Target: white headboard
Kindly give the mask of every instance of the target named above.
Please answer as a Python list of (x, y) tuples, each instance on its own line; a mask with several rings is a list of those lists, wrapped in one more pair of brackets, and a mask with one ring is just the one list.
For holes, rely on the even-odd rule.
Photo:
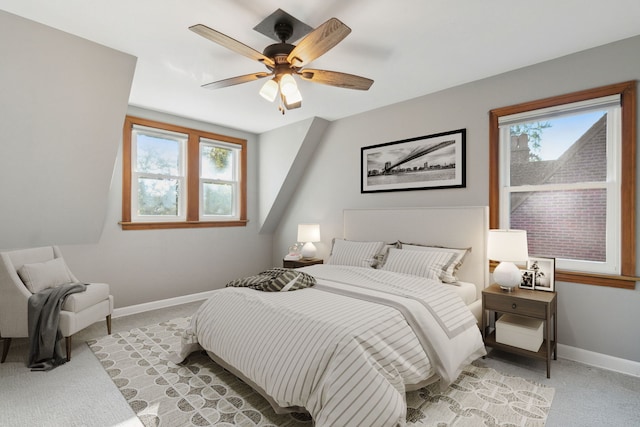
[(472, 248), (457, 274), (461, 281), (474, 283), (477, 288), (477, 297), (481, 298), (481, 290), (489, 284), (489, 268), (486, 250), (489, 225), (488, 216), (488, 207), (484, 206), (466, 207), (393, 208), (383, 209), (345, 209), (343, 215), (344, 239), (363, 241), (384, 241), (390, 243), (398, 241), (427, 244), (457, 248)]

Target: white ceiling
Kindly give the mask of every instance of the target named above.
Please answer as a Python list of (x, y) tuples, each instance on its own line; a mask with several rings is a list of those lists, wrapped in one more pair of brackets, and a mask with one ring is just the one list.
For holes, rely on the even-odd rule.
[[(129, 104), (253, 132), (260, 133), (314, 116), (334, 120), (618, 40), (640, 34), (640, 0), (539, 0), (535, 1), (515, 0), (305, 0), (63, 0), (0, 0), (1, 9), (136, 56), (138, 60)], [(201, 85), (213, 81), (266, 70), (262, 65), (213, 43), (187, 30), (192, 24), (203, 23), (259, 51), (274, 42), (252, 28), (279, 7), (314, 28), (334, 16), (353, 29), (349, 36), (326, 54), (311, 63), (310, 67), (360, 75), (376, 81), (368, 92), (343, 89), (298, 80), (303, 97), (303, 107), (280, 115), (275, 104), (270, 104), (257, 94), (264, 80), (214, 90), (201, 89)]]

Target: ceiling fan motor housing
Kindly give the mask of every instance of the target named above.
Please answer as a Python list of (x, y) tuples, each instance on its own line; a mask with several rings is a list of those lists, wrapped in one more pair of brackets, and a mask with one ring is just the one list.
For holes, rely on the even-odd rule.
[(263, 51), (263, 55), (273, 59), (276, 65), (284, 64), (288, 64), (287, 59), (289, 54), (295, 47), (294, 45), (282, 42), (283, 43), (278, 43), (267, 46)]

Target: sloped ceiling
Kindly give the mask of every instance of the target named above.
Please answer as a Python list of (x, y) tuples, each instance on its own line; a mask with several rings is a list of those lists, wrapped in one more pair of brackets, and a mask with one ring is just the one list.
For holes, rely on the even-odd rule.
[(93, 243), (98, 241), (104, 225), (110, 185), (136, 62), (135, 57), (10, 14), (0, 11), (0, 55), (3, 65), (0, 69), (0, 193), (3, 202), (0, 211), (0, 249), (19, 248), (53, 244)]
[[(67, 0), (60, 2), (45, 0), (0, 0), (0, 8), (135, 56), (139, 58), (129, 102), (134, 105), (256, 133), (261, 133), (313, 117), (332, 120), (435, 92), (451, 87), (640, 34), (640, 1), (620, 0), (605, 2), (577, 0), (540, 0), (536, 1), (488, 0), (406, 0), (394, 2), (386, 0), (260, 0), (192, 0), (187, 2), (148, 0)], [(370, 90), (365, 92), (337, 88), (300, 81), (299, 85), (304, 98), (302, 108), (281, 115), (275, 106), (258, 96), (262, 80), (212, 91), (199, 87), (209, 82), (265, 70), (263, 66), (213, 43), (189, 31), (188, 26), (201, 22), (261, 52), (272, 40), (252, 29), (279, 7), (312, 27), (317, 27), (331, 17), (337, 17), (352, 29), (351, 35), (312, 64), (313, 68), (333, 70), (365, 76), (376, 80)]]

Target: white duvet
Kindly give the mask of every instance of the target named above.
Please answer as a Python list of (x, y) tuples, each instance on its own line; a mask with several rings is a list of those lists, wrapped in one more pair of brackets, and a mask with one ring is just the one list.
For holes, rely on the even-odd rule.
[(201, 347), (210, 352), (214, 358), (230, 368), (269, 399), (276, 408), (304, 408), (312, 415), (316, 426), (404, 426), (406, 414), (405, 392), (439, 379), (444, 388), (455, 380), (463, 367), (486, 352), (474, 317), (451, 286), (433, 280), (367, 268), (326, 265), (315, 265), (299, 269), (316, 277), (317, 286), (290, 292), (262, 292), (247, 288), (228, 287), (217, 291), (197, 311), (183, 337), (182, 358)]

